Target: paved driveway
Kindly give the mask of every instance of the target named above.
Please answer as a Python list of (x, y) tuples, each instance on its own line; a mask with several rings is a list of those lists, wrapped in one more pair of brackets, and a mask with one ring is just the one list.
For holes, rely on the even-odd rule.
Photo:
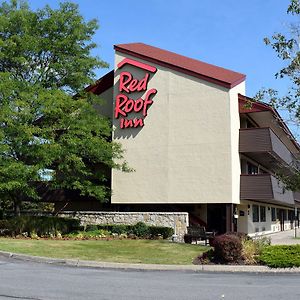
[(299, 237), (299, 239), (295, 239), (295, 230), (289, 230), (271, 234), (267, 235), (268, 236), (272, 239), (271, 240), (272, 245), (285, 245), (296, 244), (300, 244), (300, 228), (297, 228), (297, 237)]
[(91, 299), (100, 300), (105, 299), (114, 300), (121, 299), (136, 300), (145, 299), (174, 300), (179, 299), (224, 300), (245, 300), (249, 299), (278, 300), (284, 299), (293, 300), (300, 300), (299, 274), (283, 274), (215, 273), (171, 271), (128, 271), (88, 268), (61, 266), (21, 261), (0, 257), (0, 299), (6, 300), (10, 299), (53, 300), (86, 300)]

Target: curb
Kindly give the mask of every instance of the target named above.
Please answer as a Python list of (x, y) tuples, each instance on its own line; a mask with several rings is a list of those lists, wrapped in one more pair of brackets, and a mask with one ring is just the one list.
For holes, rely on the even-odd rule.
[(279, 273), (300, 273), (300, 268), (270, 268), (266, 266), (258, 266), (236, 265), (169, 265), (147, 264), (133, 264), (123, 263), (101, 262), (80, 260), (70, 259), (60, 259), (26, 255), (2, 251), (0, 251), (0, 257), (2, 256), (6, 258), (39, 263), (43, 263), (55, 265), (62, 265), (74, 267), (84, 267), (106, 269), (124, 270), (147, 271), (172, 271), (195, 272), (204, 272), (249, 273), (270, 273), (274, 274)]

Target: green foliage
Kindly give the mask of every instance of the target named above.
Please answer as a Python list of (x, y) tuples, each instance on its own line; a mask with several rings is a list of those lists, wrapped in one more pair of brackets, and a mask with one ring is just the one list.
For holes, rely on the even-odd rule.
[(68, 234), (64, 235), (64, 237), (75, 239), (99, 239), (104, 238), (110, 235), (110, 232), (100, 229), (95, 229), (97, 230), (82, 231), (78, 231), (72, 232)]
[(85, 229), (86, 232), (91, 231), (93, 231), (98, 230), (98, 226), (96, 225), (87, 225)]
[(112, 225), (111, 229), (111, 233), (120, 234), (118, 235), (123, 234), (128, 234), (128, 233), (130, 230), (130, 226), (124, 225), (125, 224), (121, 224), (119, 225)]
[(132, 228), (132, 233), (136, 235), (138, 237), (145, 237), (149, 236), (149, 228), (146, 224), (142, 222), (139, 222), (135, 224)]
[(11, 234), (16, 235), (26, 232), (29, 234), (35, 233), (39, 236), (44, 236), (55, 235), (59, 232), (65, 234), (75, 230), (79, 228), (79, 220), (66, 218), (54, 217), (48, 217), (42, 216), (38, 217), (26, 216), (19, 216), (21, 217), (16, 217), (6, 220), (0, 221), (0, 229), (8, 229)]
[(109, 192), (107, 180), (110, 168), (129, 170), (121, 160), (122, 152), (120, 145), (111, 141), (111, 126), (110, 121), (95, 111), (95, 105), (100, 104), (99, 98), (83, 91), (86, 85), (94, 81), (94, 69), (108, 66), (97, 57), (91, 56), (91, 50), (95, 48), (92, 38), (98, 26), (95, 20), (86, 22), (80, 14), (77, 5), (69, 2), (61, 3), (57, 10), (48, 6), (33, 12), (26, 1), (11, 0), (0, 4), (0, 194), (13, 201), (17, 208), (23, 200), (36, 200), (40, 199), (39, 188), (76, 190), (82, 195), (92, 196), (104, 202), (108, 198)]
[(242, 243), (240, 238), (236, 235), (229, 234), (226, 234), (222, 235), (216, 236), (213, 242), (214, 252), (214, 257), (215, 261), (219, 262), (230, 263), (237, 262), (242, 259)]
[(170, 227), (156, 226), (150, 226), (148, 227), (150, 236), (154, 238), (157, 237), (161, 236), (164, 239), (170, 238), (173, 234), (174, 236), (174, 229)]
[(259, 257), (266, 247), (270, 246), (272, 240), (268, 237), (257, 237), (259, 238), (252, 239), (248, 238), (246, 239), (242, 239), (242, 256), (244, 261), (249, 264), (253, 264), (258, 262), (259, 258)]
[(119, 235), (124, 234), (128, 235), (132, 234), (138, 236), (136, 237), (149, 238), (153, 238), (161, 237), (164, 239), (166, 239), (170, 237), (174, 234), (174, 232), (173, 228), (161, 226), (149, 226), (142, 222), (138, 222), (137, 224), (133, 225), (118, 224), (112, 225), (96, 225), (98, 229), (107, 231), (111, 233), (114, 233)]
[[(270, 38), (268, 37), (264, 38), (265, 44), (272, 48), (275, 52), (279, 59), (281, 59), (283, 67), (275, 74), (276, 78), (286, 78), (291, 83), (287, 85), (287, 90), (281, 94), (275, 89), (269, 88), (263, 89), (256, 94), (255, 99), (260, 101), (269, 102), (274, 107), (278, 109), (282, 109), (289, 114), (289, 121), (299, 125), (300, 121), (300, 53), (299, 45), (300, 29), (298, 20), (300, 13), (300, 0), (290, 0), (290, 3), (287, 9), (287, 14), (291, 15), (296, 18), (296, 21), (289, 24), (289, 29), (287, 33), (274, 33)], [(293, 191), (297, 191), (300, 190), (300, 172), (298, 167), (299, 163), (296, 161), (290, 166), (294, 173), (287, 176), (285, 172), (278, 168), (276, 176), (284, 183), (286, 188)]]
[(273, 246), (269, 246), (263, 249), (263, 250), (259, 258), (261, 263), (273, 268), (283, 268), (300, 267), (300, 245), (277, 245)]

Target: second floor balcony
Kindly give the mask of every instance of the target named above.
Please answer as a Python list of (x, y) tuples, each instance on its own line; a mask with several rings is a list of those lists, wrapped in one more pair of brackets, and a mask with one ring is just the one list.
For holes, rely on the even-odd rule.
[(280, 169), (287, 173), (291, 172), (291, 170), (297, 166), (296, 158), (289, 150), (285, 145), (272, 130), (271, 128), (246, 128), (244, 129), (240, 129), (239, 140), (239, 152), (244, 154), (251, 158), (260, 164), (271, 170), (276, 171)]
[(273, 176), (269, 174), (258, 174), (256, 175), (241, 175), (240, 179), (240, 198), (244, 200), (250, 200), (278, 204), (286, 205), (290, 206), (294, 206), (294, 201), (297, 193), (293, 193), (293, 192), (285, 189), (282, 183), (278, 179)]

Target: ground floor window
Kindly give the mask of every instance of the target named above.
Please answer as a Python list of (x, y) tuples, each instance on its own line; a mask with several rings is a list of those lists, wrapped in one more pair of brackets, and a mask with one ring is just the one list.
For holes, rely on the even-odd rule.
[(253, 205), (252, 208), (252, 214), (253, 222), (259, 222), (259, 206), (257, 205)]
[(273, 207), (271, 209), (271, 215), (272, 221), (276, 221), (276, 209), (277, 208)]
[(264, 206), (260, 206), (260, 222), (266, 222), (266, 207)]
[(252, 216), (253, 222), (266, 222), (266, 207), (264, 206), (252, 205)]

